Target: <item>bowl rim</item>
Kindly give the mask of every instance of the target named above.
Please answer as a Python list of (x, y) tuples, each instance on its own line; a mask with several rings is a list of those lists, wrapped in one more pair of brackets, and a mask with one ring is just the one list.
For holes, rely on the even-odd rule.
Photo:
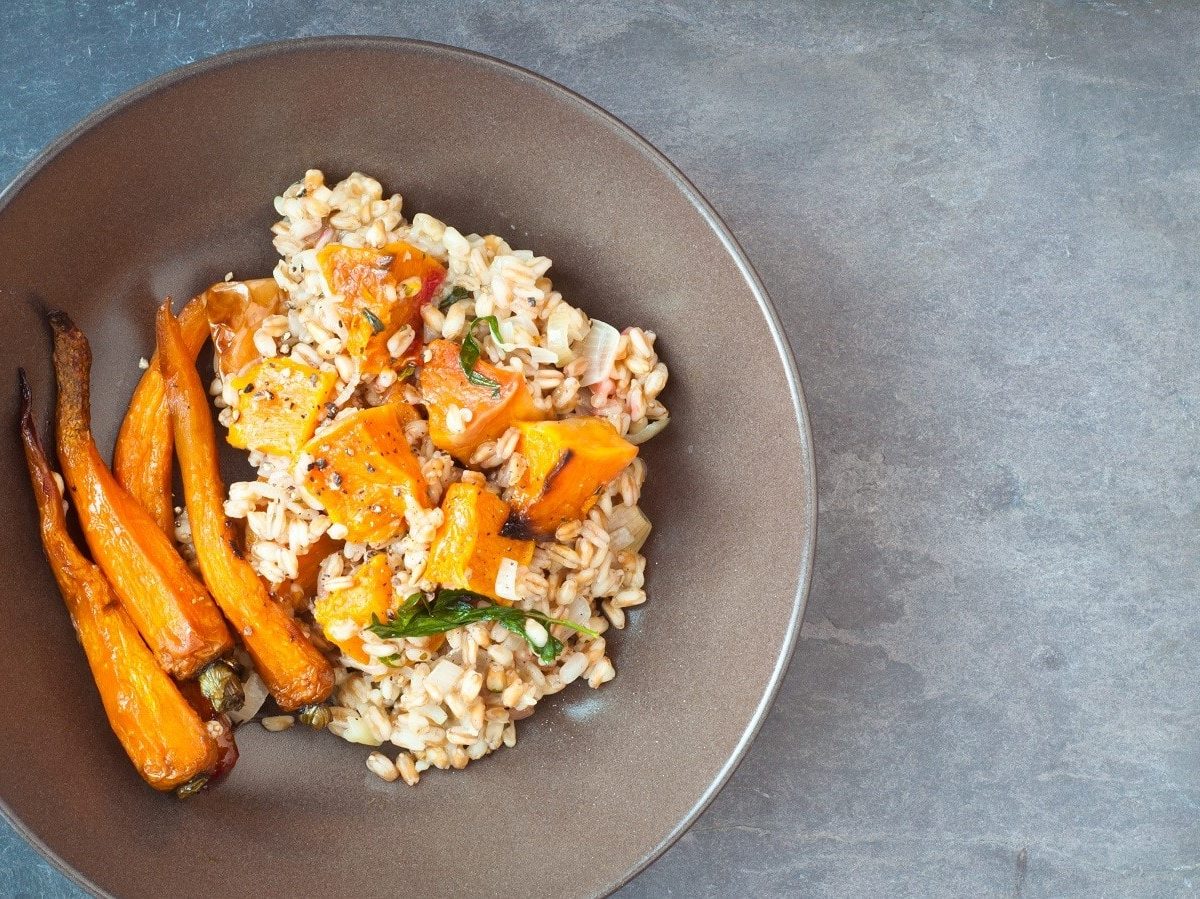
[[(630, 882), (671, 847), (693, 824), (719, 794), (743, 760), (773, 704), (796, 649), (811, 585), (817, 538), (817, 476), (811, 424), (793, 350), (780, 321), (775, 305), (748, 257), (726, 223), (699, 190), (669, 158), (631, 126), (581, 94), (541, 74), (514, 63), (481, 52), (437, 42), (398, 36), (344, 34), (274, 40), (219, 52), (160, 73), (109, 100), (62, 133), (34, 156), (0, 192), (0, 215), (32, 179), (84, 135), (128, 107), (177, 84), (226, 67), (296, 50), (321, 49), (407, 49), (459, 57), (532, 83), (602, 120), (667, 175), (695, 208), (726, 249), (753, 293), (783, 366), (806, 467), (803, 516), (807, 535), (797, 567), (797, 585), (784, 639), (762, 695), (736, 745), (711, 782), (672, 829), (607, 890), (610, 894)], [(111, 896), (64, 860), (18, 818), (0, 796), (0, 814), (25, 841), (72, 883), (94, 896)]]

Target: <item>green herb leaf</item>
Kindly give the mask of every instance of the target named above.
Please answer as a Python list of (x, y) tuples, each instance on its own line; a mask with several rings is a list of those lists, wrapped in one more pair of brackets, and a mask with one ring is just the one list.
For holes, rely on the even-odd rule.
[(373, 311), (368, 308), (362, 310), (365, 318), (366, 318), (372, 329), (373, 334), (378, 334), (385, 330), (385, 326), (383, 322)]
[(404, 366), (397, 374), (397, 382), (403, 382), (413, 377), (416, 371), (416, 365), (411, 362)]
[[(527, 641), (542, 664), (551, 664), (563, 650), (562, 642), (548, 633), (551, 626), (562, 625), (594, 639), (600, 636), (596, 632), (570, 621), (550, 617), (541, 612), (499, 605), (487, 597), (472, 591), (439, 589), (431, 601), (422, 593), (411, 594), (386, 623), (374, 616), (368, 630), (382, 638), (422, 637), (446, 632), (475, 622), (495, 621)], [(539, 647), (529, 635), (526, 628), (527, 619), (535, 621), (547, 628), (547, 640)]]
[(469, 382), (474, 385), (492, 389), (494, 397), (499, 395), (500, 386), (498, 382), (477, 372), (475, 367), (481, 354), (481, 349), (474, 336), (475, 326), (481, 321), (487, 324), (494, 338), (498, 344), (503, 344), (503, 340), (499, 330), (497, 318), (493, 315), (474, 319), (468, 324), (460, 351), (460, 362)]
[(470, 293), (465, 287), (457, 286), (438, 304), (438, 310), (444, 313), (455, 303), (470, 297)]

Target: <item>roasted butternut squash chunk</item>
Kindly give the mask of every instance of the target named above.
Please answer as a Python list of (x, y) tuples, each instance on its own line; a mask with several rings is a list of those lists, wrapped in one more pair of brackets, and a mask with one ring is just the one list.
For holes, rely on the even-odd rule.
[(33, 423), (28, 386), (21, 371), (21, 434), (40, 519), (42, 544), (82, 646), (111, 727), (140, 776), (156, 790), (169, 790), (204, 779), (218, 766), (218, 747), (198, 714), (191, 707), (169, 676), (161, 669), (98, 567), (86, 560), (68, 534), (61, 497)]
[(470, 483), (455, 483), (449, 487), (442, 504), (444, 520), (432, 544), (425, 576), (447, 588), (471, 590), (505, 603), (511, 602), (511, 597), (501, 596), (497, 590), (497, 577), (503, 560), (510, 559), (519, 565), (529, 565), (536, 547), (532, 541), (508, 538), (500, 534), (510, 512), (509, 507), (497, 496), (478, 484)]
[(353, 572), (350, 585), (318, 599), (313, 606), (314, 618), (328, 639), (340, 648), (345, 655), (363, 664), (369, 663), (371, 659), (364, 651), (359, 633), (372, 622), (372, 615), (384, 622), (394, 605), (395, 596), (391, 584), (392, 572), (384, 553), (372, 557)]
[(289, 710), (324, 701), (334, 689), (333, 669), (323, 655), (314, 647), (290, 612), (273, 600), (255, 571), (238, 551), (236, 537), (223, 509), (225, 489), (218, 465), (214, 430), (205, 390), (194, 365), (187, 360), (177, 323), (167, 303), (158, 310), (157, 331), (160, 359), (174, 431), (186, 503), (201, 572), (215, 599), (240, 636), (268, 690), (282, 708)]
[[(172, 495), (173, 437), (169, 416), (165, 404), (165, 392), (157, 358), (155, 354), (136, 388), (121, 427), (114, 451), (113, 472), (117, 480), (151, 515), (168, 537), (174, 534), (174, 507)], [(179, 322), (186, 350), (193, 361), (208, 337), (209, 329), (205, 293), (193, 298), (180, 313)]]
[(211, 328), (217, 368), (226, 376), (235, 375), (248, 365), (260, 359), (261, 355), (254, 344), (253, 336), (266, 317), (284, 312), (282, 295), (277, 284), (273, 278), (242, 281), (219, 282), (208, 289), (204, 295), (208, 318)]
[(141, 504), (121, 488), (101, 458), (90, 431), (90, 348), (84, 335), (64, 312), (49, 315), (54, 332), (53, 358), (58, 387), (56, 428), (58, 451), (63, 477), (92, 555), (159, 662), (172, 676), (188, 679), (232, 648), (232, 638), (208, 591), (182, 559), (171, 540)]
[(238, 417), (228, 428), (228, 442), (234, 447), (289, 457), (294, 456), (312, 436), (321, 417), (324, 405), (330, 400), (337, 382), (336, 372), (320, 370), (285, 357), (272, 357), (252, 364), (229, 382), (237, 392)]
[(358, 411), (337, 422), (333, 427), (310, 440), (302, 452), (310, 456), (304, 476), (304, 487), (324, 508), (332, 521), (346, 528), (346, 539), (357, 542), (380, 543), (404, 532), (406, 497), (425, 509), (431, 506), (427, 485), (418, 460), (407, 442), (403, 426), (417, 417), (415, 410), (403, 403), (391, 403), (383, 406)]
[(581, 518), (595, 503), (597, 493), (624, 469), (637, 454), (637, 447), (624, 440), (607, 420), (596, 417), (580, 417), (554, 421), (518, 424), (520, 435), (516, 449), (527, 461), (527, 469), (512, 490), (511, 498), (516, 510), (505, 528), (505, 533), (512, 536), (549, 535), (565, 522)]
[(340, 548), (341, 543), (324, 534), (297, 558), (297, 576), (270, 588), (273, 597), (294, 611), (299, 611), (307, 606), (309, 600), (315, 594), (322, 561)]
[(427, 351), (428, 359), (419, 370), (419, 388), (429, 416), (430, 437), (434, 445), (465, 463), (482, 442), (500, 437), (514, 422), (544, 419), (547, 413), (535, 406), (521, 374), (497, 367), (482, 359), (475, 363), (474, 370), (500, 386), (495, 388), (470, 383), (460, 361), (460, 346), (452, 341), (438, 340), (430, 343)]
[(346, 343), (347, 353), (360, 360), (363, 372), (374, 374), (395, 362), (388, 348), (388, 341), (406, 324), (413, 330), (413, 339), (401, 355), (402, 359), (415, 358), (420, 349), (422, 329), (421, 307), (429, 303), (446, 276), (446, 270), (440, 261), (406, 242), (395, 242), (380, 249), (350, 247), (339, 244), (329, 244), (318, 251), (317, 260), (331, 293), (340, 297), (347, 315), (346, 324), (349, 333)]

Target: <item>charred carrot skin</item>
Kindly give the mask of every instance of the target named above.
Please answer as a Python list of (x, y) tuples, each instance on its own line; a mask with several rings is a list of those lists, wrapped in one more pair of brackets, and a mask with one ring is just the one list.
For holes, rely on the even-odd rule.
[(90, 429), (90, 349), (84, 335), (63, 312), (50, 314), (54, 335), (54, 364), (58, 385), (57, 418), (58, 449), (62, 472), (92, 555), (162, 667), (178, 679), (188, 679), (233, 647), (229, 630), (203, 584), (195, 577), (170, 540), (143, 506), (116, 482), (97, 450)]
[(43, 547), (84, 650), (111, 727), (139, 774), (155, 789), (164, 791), (196, 783), (218, 767), (218, 746), (201, 719), (157, 663), (98, 567), (85, 559), (68, 534), (60, 494), (33, 423), (28, 385), (22, 370), (20, 432), (38, 510)]
[[(173, 536), (174, 522), (172, 491), (173, 434), (165, 403), (165, 390), (156, 355), (137, 385), (121, 427), (114, 451), (113, 472), (119, 484), (141, 503), (168, 536)], [(186, 350), (194, 361), (209, 334), (205, 293), (193, 298), (181, 311), (179, 321)]]
[(244, 644), (265, 684), (279, 705), (288, 711), (325, 700), (332, 691), (334, 678), (331, 665), (306, 637), (297, 622), (281, 605), (271, 599), (264, 584), (239, 551), (236, 535), (223, 511), (224, 487), (218, 467), (215, 435), (206, 394), (194, 365), (188, 359), (180, 328), (166, 302), (159, 310), (157, 325), (158, 350), (174, 432), (188, 513), (201, 571), (210, 590)]

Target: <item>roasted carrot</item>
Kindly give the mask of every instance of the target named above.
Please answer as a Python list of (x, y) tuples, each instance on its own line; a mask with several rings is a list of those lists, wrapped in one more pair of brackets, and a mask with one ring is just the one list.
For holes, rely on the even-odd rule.
[(158, 312), (157, 327), (158, 349), (182, 476), (184, 494), (201, 571), (218, 604), (241, 637), (261, 677), (280, 706), (290, 710), (325, 700), (333, 689), (333, 671), (328, 661), (311, 643), (288, 611), (271, 599), (263, 582), (238, 550), (238, 539), (223, 509), (224, 485), (219, 471), (214, 430), (204, 388), (194, 365), (188, 359), (179, 326), (166, 302)]
[(91, 354), (87, 339), (64, 312), (49, 315), (54, 332), (54, 365), (58, 384), (57, 417), (58, 452), (64, 478), (92, 554), (162, 667), (180, 680), (192, 677), (213, 660), (225, 654), (233, 645), (228, 629), (203, 584), (195, 577), (168, 537), (138, 501), (120, 487), (99, 454), (90, 430), (90, 378)]
[[(165, 404), (165, 393), (156, 355), (136, 387), (117, 439), (113, 459), (113, 472), (120, 485), (142, 504), (168, 536), (173, 535), (174, 517), (171, 489), (173, 450), (173, 435)], [(205, 293), (194, 297), (181, 311), (179, 321), (189, 357), (194, 360), (209, 334)]]
[(43, 546), (89, 664), (111, 728), (140, 775), (155, 789), (193, 792), (218, 766), (218, 745), (199, 716), (156, 661), (98, 567), (85, 559), (67, 532), (61, 496), (34, 426), (28, 385), (23, 370), (19, 374), (21, 394), (20, 432), (40, 518), (40, 534)]

